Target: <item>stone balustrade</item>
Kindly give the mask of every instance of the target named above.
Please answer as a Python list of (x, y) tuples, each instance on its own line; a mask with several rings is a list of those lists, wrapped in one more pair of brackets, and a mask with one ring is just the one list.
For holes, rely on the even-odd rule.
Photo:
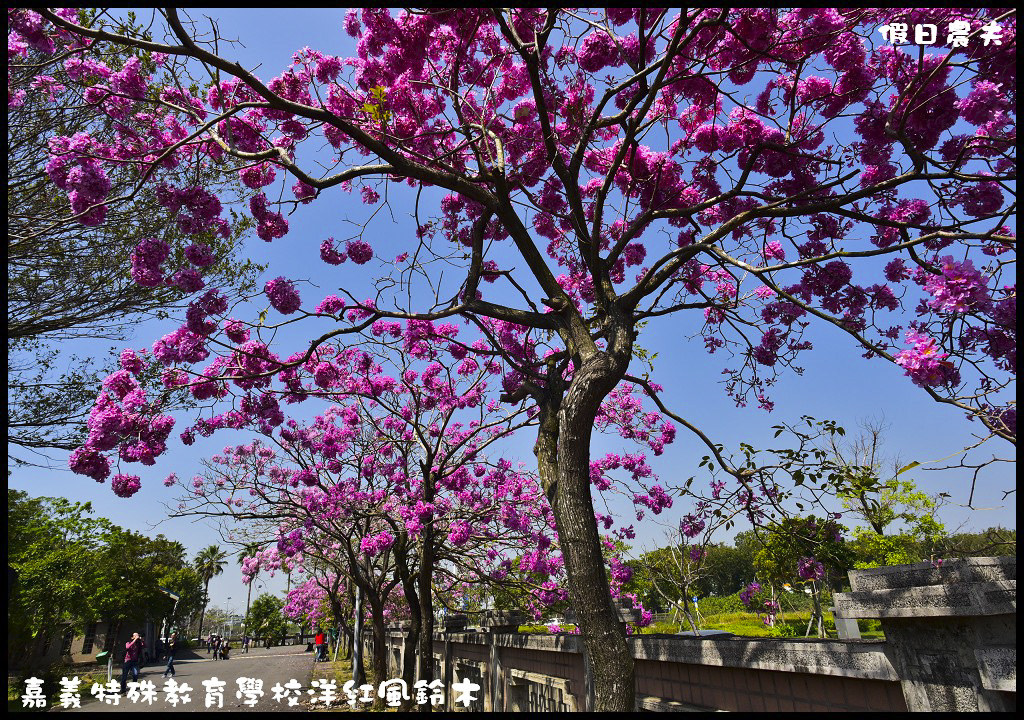
[[(1015, 708), (1015, 558), (976, 558), (944, 562), (939, 568), (927, 563), (850, 572), (851, 592), (835, 595), (835, 612), (838, 619), (876, 618), (881, 621), (886, 640), (837, 640), (637, 635), (627, 639), (636, 663), (637, 710), (654, 711), (715, 710), (735, 711), (818, 712), (1011, 710)], [(580, 638), (571, 634), (543, 635), (514, 632), (525, 617), (500, 611), (481, 618), (481, 632), (468, 632), (461, 617), (445, 624), (446, 632), (434, 634), (435, 667), (446, 688), (467, 678), (482, 688), (470, 711), (585, 711), (591, 709), (592, 683)], [(388, 654), (395, 676), (401, 672), (404, 633), (396, 627), (388, 635)]]

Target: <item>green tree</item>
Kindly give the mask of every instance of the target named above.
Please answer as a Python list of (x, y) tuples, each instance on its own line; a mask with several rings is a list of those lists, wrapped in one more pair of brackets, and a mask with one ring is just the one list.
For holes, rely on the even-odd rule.
[[(843, 536), (844, 527), (832, 519), (820, 519), (811, 515), (804, 518), (790, 517), (784, 518), (759, 533), (762, 546), (754, 557), (754, 566), (760, 579), (774, 587), (778, 587), (790, 582), (806, 584), (811, 591), (813, 606), (811, 623), (817, 625), (819, 637), (824, 637), (823, 618), (820, 595), (823, 584), (830, 587), (845, 578), (845, 572), (853, 566), (853, 555)], [(803, 578), (798, 574), (801, 563), (808, 560), (822, 563), (824, 575), (817, 578)]]
[(960, 557), (1001, 556), (1016, 556), (1016, 531), (997, 526), (975, 533), (966, 532), (952, 534), (942, 538), (936, 543), (935, 552), (938, 557), (947, 558)]
[(202, 636), (204, 617), (209, 601), (209, 584), (214, 577), (223, 573), (224, 568), (227, 564), (227, 553), (215, 545), (210, 545), (199, 552), (193, 564), (204, 584), (203, 599), (203, 610), (201, 611), (198, 632), (198, 636)]
[(81, 601), (98, 559), (101, 533), (110, 526), (106, 521), (89, 517), (92, 511), (90, 503), (71, 503), (61, 498), (30, 498), (26, 493), (8, 489), (8, 565), (17, 575), (9, 597), (8, 631), (9, 648), (20, 648), (27, 652), (41, 632), (50, 631), (66, 621), (80, 627), (87, 621), (90, 611)]
[(24, 492), (8, 490), (8, 562), (18, 575), (10, 596), (9, 627), (9, 647), (29, 650), (33, 641), (42, 633), (50, 633), (67, 623), (80, 630), (88, 621), (158, 620), (171, 612), (174, 602), (160, 588), (167, 587), (187, 600), (180, 610), (185, 613), (200, 593), (199, 577), (185, 563), (183, 546), (162, 536), (152, 538), (115, 526), (106, 519), (89, 517), (93, 511), (89, 504), (71, 503), (62, 498), (31, 498)]
[(921, 491), (912, 479), (901, 476), (919, 466), (918, 461), (905, 464), (898, 458), (889, 458), (883, 452), (883, 440), (888, 427), (882, 420), (862, 422), (859, 437), (845, 443), (836, 436), (831, 436), (831, 449), (840, 472), (837, 495), (847, 516), (852, 516), (865, 524), (853, 530), (854, 539), (851, 546), (856, 556), (855, 568), (866, 568), (917, 562), (933, 555), (935, 543), (945, 535), (945, 528), (937, 517), (947, 493), (931, 496)]
[(268, 593), (263, 593), (254, 600), (246, 617), (245, 626), (254, 638), (258, 637), (267, 638), (277, 638), (287, 633), (287, 623), (282, 611), (284, 604), (283, 600)]
[(162, 587), (173, 592), (179, 596), (176, 606), (172, 606), (173, 613), (168, 616), (168, 628), (186, 632), (192, 622), (201, 611), (204, 605), (203, 579), (192, 565), (186, 565), (169, 571), (160, 580)]
[[(654, 606), (668, 606), (681, 613), (693, 631), (699, 632), (691, 607), (691, 598), (703, 576), (702, 555), (693, 555), (684, 542), (656, 549), (643, 555), (639, 564), (642, 569), (638, 578), (636, 571), (630, 582), (636, 580), (641, 599), (646, 595)], [(702, 549), (694, 545), (698, 551)]]
[(733, 546), (722, 542), (707, 546), (704, 564), (706, 576), (699, 587), (700, 595), (725, 596), (739, 591), (744, 585), (752, 580), (755, 573), (753, 560), (760, 546), (753, 531), (737, 533)]

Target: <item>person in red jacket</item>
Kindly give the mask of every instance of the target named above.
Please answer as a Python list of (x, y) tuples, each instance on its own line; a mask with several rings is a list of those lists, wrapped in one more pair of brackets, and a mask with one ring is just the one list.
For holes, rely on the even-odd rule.
[(325, 638), (323, 631), (318, 629), (318, 631), (315, 637), (314, 642), (316, 653), (315, 662), (321, 662), (326, 660), (326, 653), (324, 648)]

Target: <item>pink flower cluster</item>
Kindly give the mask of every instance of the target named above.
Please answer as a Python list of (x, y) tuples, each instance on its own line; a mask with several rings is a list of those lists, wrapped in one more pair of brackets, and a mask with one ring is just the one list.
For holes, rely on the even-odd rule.
[(394, 544), (395, 540), (394, 536), (388, 531), (381, 531), (380, 533), (362, 538), (360, 542), (360, 550), (368, 556), (372, 557), (388, 549)]
[[(147, 402), (146, 394), (134, 376), (144, 370), (145, 364), (134, 351), (126, 350), (121, 357), (122, 368), (106, 378), (103, 383), (105, 389), (99, 395), (87, 421), (88, 435), (85, 445), (74, 450), (69, 460), (69, 467), (75, 472), (102, 482), (110, 475), (111, 462), (103, 453), (119, 447), (118, 457), (123, 461), (153, 465), (156, 458), (166, 450), (166, 441), (174, 425), (173, 418), (158, 414)], [(122, 497), (129, 497), (137, 492), (141, 484), (138, 476), (115, 475), (112, 487), (115, 493)]]
[(367, 263), (373, 258), (373, 250), (369, 244), (360, 240), (346, 242), (346, 249), (345, 253), (355, 264), (360, 265)]
[(923, 387), (932, 387), (960, 383), (960, 374), (953, 364), (947, 360), (949, 353), (939, 352), (935, 339), (911, 329), (906, 335), (906, 340), (912, 344), (911, 348), (901, 351), (895, 358), (895, 362), (906, 370), (905, 374), (917, 385)]
[(680, 522), (679, 527), (682, 534), (688, 538), (695, 538), (702, 532), (706, 524), (705, 519), (694, 514), (687, 514)]
[(111, 482), (111, 487), (115, 494), (123, 498), (128, 498), (133, 496), (141, 487), (141, 482), (139, 476), (118, 474), (114, 476)]
[(111, 184), (100, 158), (107, 149), (86, 133), (78, 133), (71, 137), (55, 137), (50, 142), (51, 159), (46, 167), (46, 172), (55, 185), (67, 192), (72, 211), (80, 215), (79, 220), (83, 225), (94, 226), (102, 223), (106, 215), (106, 206), (101, 203), (110, 192)]
[(281, 213), (269, 211), (267, 197), (261, 192), (253, 197), (250, 201), (250, 210), (257, 221), (257, 235), (266, 242), (282, 237), (288, 232), (288, 222)]
[(321, 243), (320, 252), (321, 259), (326, 263), (333, 265), (339, 265), (345, 262), (347, 258), (346, 253), (336, 250), (333, 238), (328, 238)]
[(155, 238), (151, 238), (140, 241), (131, 256), (131, 275), (135, 282), (144, 287), (158, 287), (164, 279), (161, 267), (162, 263), (166, 260), (170, 252), (169, 244)]
[(266, 283), (264, 290), (272, 306), (279, 312), (283, 314), (290, 314), (296, 312), (301, 306), (301, 301), (297, 290), (292, 282), (281, 276)]
[[(165, 183), (158, 186), (156, 196), (158, 202), (176, 216), (176, 223), (179, 229), (186, 234), (195, 235), (210, 233), (227, 238), (231, 231), (228, 222), (221, 217), (222, 204), (215, 194), (200, 186), (177, 188)], [(207, 261), (205, 265), (188, 258), (201, 268), (213, 263)], [(206, 253), (200, 252), (199, 258), (205, 261)]]
[(756, 582), (751, 582), (740, 592), (739, 596), (741, 601), (745, 606), (750, 607), (754, 596), (761, 591), (761, 585)]
[(991, 302), (989, 291), (984, 278), (969, 259), (959, 263), (948, 255), (939, 260), (940, 274), (928, 274), (923, 288), (934, 297), (928, 304), (934, 309), (948, 313), (962, 313), (987, 309)]
[(823, 578), (825, 574), (824, 565), (812, 556), (801, 558), (798, 562), (797, 569), (797, 573), (800, 578), (806, 581), (819, 580)]

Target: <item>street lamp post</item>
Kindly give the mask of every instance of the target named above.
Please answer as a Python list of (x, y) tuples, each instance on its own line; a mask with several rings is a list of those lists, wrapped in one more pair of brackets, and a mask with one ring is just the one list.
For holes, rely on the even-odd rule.
[(180, 598), (178, 594), (160, 586), (160, 590), (174, 601), (174, 606), (171, 612), (171, 616), (165, 617), (161, 632), (161, 638), (170, 636), (170, 626), (175, 614), (177, 605)]
[(223, 631), (226, 638), (227, 634), (227, 628), (226, 630), (228, 619), (228, 605), (232, 597), (228, 596), (225, 602), (225, 608), (224, 625), (225, 629)]

